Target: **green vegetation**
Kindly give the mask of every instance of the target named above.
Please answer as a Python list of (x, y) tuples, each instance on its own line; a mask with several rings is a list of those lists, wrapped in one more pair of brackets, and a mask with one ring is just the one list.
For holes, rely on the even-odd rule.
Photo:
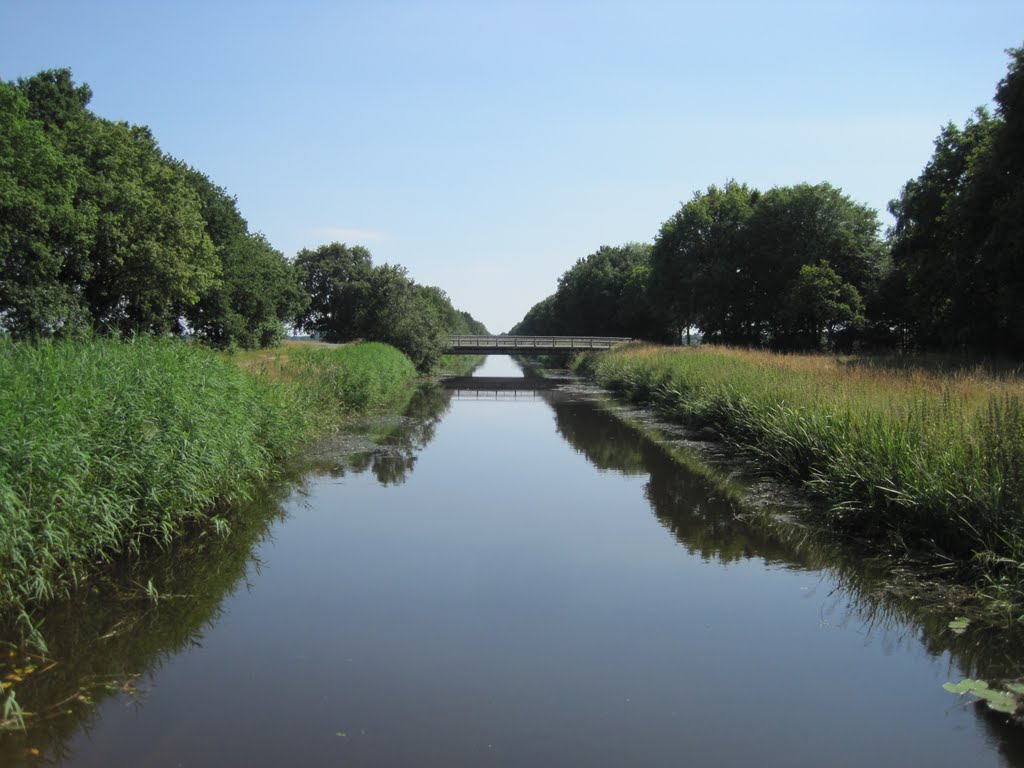
[(297, 255), (296, 264), (306, 292), (312, 297), (309, 306), (295, 319), (298, 326), (326, 341), (341, 342), (362, 339), (381, 341), (404, 351), (422, 372), (428, 372), (437, 365), (447, 344), (448, 334), (487, 334), (486, 328), (467, 313), (457, 311), (441, 288), (418, 285), (409, 278), (404, 268), (385, 264), (374, 267), (370, 252), (361, 246), (349, 247), (337, 242), (312, 250), (303, 250)]
[(416, 370), (398, 350), (374, 343), (341, 348), (292, 346), (237, 362), (194, 344), (141, 337), (129, 343), (113, 340), (40, 344), (0, 343), (0, 616), (8, 617), (68, 593), (103, 565), (124, 554), (164, 545), (191, 526), (218, 522), (217, 510), (250, 494), (255, 480), (268, 476), (276, 461), (313, 435), (337, 425), (345, 415), (383, 406), (405, 395)]
[(1024, 229), (1024, 49), (1011, 50), (1009, 72), (996, 90), (994, 116), (982, 109), (962, 128), (946, 125), (936, 142), (934, 155), (918, 179), (909, 181), (889, 207), (896, 224), (883, 240), (877, 211), (856, 202), (829, 183), (793, 185), (761, 191), (733, 180), (698, 192), (661, 226), (651, 246), (636, 244), (598, 250), (562, 274), (555, 293), (533, 306), (511, 333), (612, 335), (675, 342), (698, 333), (705, 341), (786, 350), (892, 349), (1020, 356), (1024, 351), (1024, 276), (1020, 256)]
[(578, 262), (560, 278), (556, 293), (531, 308), (523, 320), (509, 332), (514, 335), (568, 335), (577, 334), (619, 336), (667, 340), (666, 325), (651, 310), (647, 295), (649, 291), (651, 246), (643, 244), (632, 243), (619, 247), (604, 247)]
[(827, 524), (900, 549), (982, 587), (991, 596), (1014, 604), (1011, 620), (1023, 621), (1024, 595), (1024, 380), (1015, 376), (994, 376), (980, 371), (941, 375), (913, 369), (893, 370), (830, 357), (781, 355), (738, 349), (706, 347), (685, 350), (646, 346), (631, 347), (582, 357), (576, 366), (603, 386), (638, 400), (654, 403), (671, 418), (711, 431), (758, 457), (767, 466), (806, 483), (809, 488), (832, 502)]
[(372, 266), (368, 250), (336, 243), (299, 254), (293, 263), (258, 233), (251, 232), (233, 197), (201, 172), (162, 152), (148, 128), (101, 119), (86, 108), (93, 94), (87, 85), (76, 86), (68, 69), (46, 71), (14, 83), (0, 82), (0, 332), (19, 340), (84, 337), (90, 334), (146, 334), (188, 336), (219, 349), (272, 347), (283, 339), (286, 323), (295, 323), (327, 341), (375, 340), (397, 346), (424, 372), (436, 365), (449, 333), (487, 333), (478, 321), (454, 308), (442, 289), (415, 284), (401, 266)]

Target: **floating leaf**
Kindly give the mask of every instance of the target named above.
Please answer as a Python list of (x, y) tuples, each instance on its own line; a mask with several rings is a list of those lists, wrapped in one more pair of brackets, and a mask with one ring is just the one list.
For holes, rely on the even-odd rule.
[(970, 619), (963, 617), (956, 617), (948, 623), (948, 628), (952, 630), (956, 634), (963, 634), (970, 623)]
[(1024, 684), (1020, 683), (1007, 683), (1006, 686), (1007, 689), (1012, 692), (1020, 695), (1024, 695)]
[(968, 692), (977, 694), (978, 691), (988, 689), (988, 683), (983, 680), (976, 680), (967, 678), (956, 684), (947, 682), (943, 686), (944, 690), (952, 693), (959, 694), (968, 693)]
[(1015, 696), (1004, 691), (984, 690), (973, 691), (973, 693), (986, 701), (987, 706), (992, 710), (1007, 714), (1012, 714), (1016, 711), (1018, 704)]

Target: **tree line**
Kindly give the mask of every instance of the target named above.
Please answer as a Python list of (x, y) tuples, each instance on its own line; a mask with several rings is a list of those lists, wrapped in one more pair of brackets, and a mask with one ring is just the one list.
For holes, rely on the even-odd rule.
[(287, 324), (334, 342), (361, 338), (387, 342), (405, 351), (421, 370), (429, 369), (440, 356), (447, 333), (486, 333), (486, 329), (467, 313), (457, 311), (441, 288), (417, 285), (401, 266), (373, 265), (368, 250), (335, 243), (288, 259), (258, 232), (251, 231), (233, 196), (201, 172), (163, 152), (148, 127), (102, 119), (88, 109), (92, 89), (74, 82), (70, 70), (60, 68), (0, 85), (0, 332), (16, 339), (82, 336), (88, 334), (169, 334), (192, 337), (217, 348), (272, 346), (281, 340)]
[(908, 182), (888, 209), (896, 221), (883, 238), (877, 210), (858, 203), (828, 183), (777, 187), (763, 192), (733, 180), (698, 192), (660, 227), (652, 245), (636, 243), (603, 248), (580, 260), (560, 277), (556, 291), (530, 309), (511, 334), (596, 334), (678, 341), (696, 332), (709, 341), (783, 349), (907, 349), (957, 351), (971, 350), (1020, 356), (1024, 347), (1024, 48), (1010, 50), (1009, 72), (996, 88), (994, 114), (981, 107), (962, 128), (950, 122), (935, 141), (935, 152), (919, 177)]

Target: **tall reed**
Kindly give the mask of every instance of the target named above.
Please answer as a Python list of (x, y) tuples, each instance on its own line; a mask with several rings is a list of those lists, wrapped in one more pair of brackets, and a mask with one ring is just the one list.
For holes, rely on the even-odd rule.
[(960, 571), (1024, 599), (1024, 381), (1019, 375), (993, 375), (980, 370), (936, 373), (914, 368), (893, 369), (828, 356), (782, 355), (757, 351), (709, 347), (686, 349), (637, 346), (581, 358), (576, 367), (610, 389), (655, 404), (672, 418), (711, 430), (758, 457), (774, 470), (801, 480), (832, 502), (829, 523), (956, 566)]
[(39, 345), (0, 343), (0, 618), (10, 618), (31, 606), (66, 595), (108, 561), (152, 544), (161, 546), (222, 507), (249, 495), (255, 481), (271, 472), (275, 462), (313, 434), (335, 424), (346, 414), (380, 406), (406, 389), (416, 370), (403, 354), (385, 345), (371, 344), (335, 349), (295, 350), (277, 357), (278, 376), (266, 365), (244, 369), (228, 356), (180, 341), (142, 338), (129, 342), (110, 340)]

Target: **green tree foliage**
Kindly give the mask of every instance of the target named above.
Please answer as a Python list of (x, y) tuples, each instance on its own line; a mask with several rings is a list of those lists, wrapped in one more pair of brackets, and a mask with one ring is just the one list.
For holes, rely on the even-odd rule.
[(362, 339), (384, 342), (402, 350), (421, 371), (428, 371), (438, 362), (447, 344), (447, 336), (452, 333), (487, 332), (485, 328), (469, 315), (456, 310), (445, 293), (437, 287), (419, 285), (409, 277), (406, 269), (396, 265), (373, 265), (370, 252), (364, 247), (332, 243), (313, 250), (304, 249), (297, 255), (296, 266), (311, 303), (295, 317), (297, 326), (327, 341), (338, 342)]
[(340, 243), (332, 243), (313, 250), (304, 249), (297, 254), (295, 262), (304, 289), (310, 298), (310, 304), (295, 317), (296, 326), (329, 342), (348, 341), (359, 337), (362, 327), (362, 312), (367, 300), (370, 276), (373, 270), (372, 258), (369, 250), (361, 246), (350, 247)]
[(582, 258), (560, 277), (556, 292), (533, 307), (510, 333), (517, 335), (563, 335), (567, 334), (625, 336), (655, 340), (665, 337), (665, 323), (653, 312), (650, 300), (650, 244), (629, 243), (619, 247), (603, 246), (589, 256)]
[(658, 336), (657, 322), (649, 313), (649, 303), (646, 298), (651, 249), (649, 244), (629, 243), (619, 247), (602, 246), (595, 252), (580, 260), (559, 279), (554, 302), (554, 313), (565, 333), (612, 336), (631, 336), (654, 338)]
[(815, 349), (822, 346), (823, 338), (829, 348), (836, 346), (834, 337), (837, 327), (856, 329), (862, 327), (865, 322), (862, 299), (856, 288), (841, 277), (828, 263), (823, 261), (818, 265), (805, 264), (801, 267), (798, 275), (790, 284), (783, 296), (780, 318), (789, 331), (793, 345), (807, 349)]
[(303, 292), (296, 268), (260, 234), (244, 233), (217, 248), (222, 273), (195, 304), (185, 310), (189, 325), (196, 337), (213, 346), (220, 348), (235, 346), (243, 348), (267, 347), (277, 344), (284, 335), (284, 321), (290, 321), (308, 302), (308, 296)]
[[(51, 189), (63, 183), (62, 220), (70, 226), (53, 226), (54, 216), (40, 215), (10, 221), (13, 241), (37, 243), (30, 249), (4, 249), (4, 262), (22, 260), (13, 282), (20, 283), (18, 296), (4, 295), (5, 324), (17, 337), (64, 333), (77, 327), (86, 310), (93, 326), (101, 330), (166, 332), (178, 328), (178, 306), (193, 303), (218, 274), (214, 250), (205, 232), (198, 200), (180, 171), (162, 154), (148, 129), (100, 119), (86, 109), (91, 92), (86, 86), (75, 87), (68, 69), (41, 73), (16, 84), (24, 100), (11, 97), (9, 85), (5, 85), (4, 120), (24, 123), (25, 113), (46, 135), (52, 149), (47, 160), (35, 154), (40, 167), (52, 172)], [(5, 159), (21, 155), (12, 147), (3, 147)], [(19, 185), (23, 192), (32, 188), (31, 179)]]
[(918, 346), (951, 349), (990, 336), (993, 331), (991, 315), (983, 309), (992, 302), (993, 278), (980, 258), (985, 234), (981, 222), (990, 220), (987, 204), (981, 203), (976, 192), (979, 172), (991, 145), (995, 122), (987, 112), (979, 109), (974, 120), (968, 120), (962, 129), (951, 123), (944, 128), (935, 143), (935, 152), (920, 176), (905, 185), (900, 198), (890, 203), (890, 210), (896, 220), (891, 236), (894, 264), (899, 274), (904, 301), (903, 317), (909, 326), (912, 339)]
[(509, 331), (509, 335), (561, 335), (562, 329), (555, 315), (555, 296), (553, 293), (531, 307), (522, 320)]
[(32, 118), (29, 100), (12, 85), (0, 82), (0, 325), (19, 338), (80, 329), (86, 320), (83, 300), (73, 280), (81, 272), (80, 257), (86, 246), (86, 220), (74, 206), (78, 185), (78, 168), (51, 141), (39, 120)]
[[(821, 335), (809, 331), (812, 317), (822, 319), (821, 328), (829, 328), (830, 342), (841, 327), (849, 332), (861, 323), (861, 296), (875, 291), (882, 275), (887, 250), (878, 235), (879, 225), (876, 211), (855, 202), (828, 183), (775, 188), (764, 194), (731, 180), (723, 187), (712, 186), (698, 193), (663, 225), (654, 244), (651, 281), (655, 301), (677, 332), (698, 326), (706, 338), (728, 343), (766, 345), (781, 348), (804, 346)], [(808, 300), (830, 285), (833, 275), (839, 282), (840, 293), (852, 312), (844, 322), (835, 312), (821, 317), (820, 301), (816, 309), (787, 306), (787, 300)], [(802, 273), (803, 268), (824, 262), (824, 266)]]
[[(789, 308), (786, 303), (791, 285), (807, 287), (806, 278), (801, 275), (801, 268), (821, 263), (845, 286), (840, 289), (845, 297), (860, 296), (875, 292), (880, 279), (886, 248), (879, 236), (880, 224), (875, 210), (855, 202), (831, 185), (823, 183), (815, 185), (803, 184), (769, 190), (758, 199), (749, 223), (749, 248), (740, 267), (746, 275), (747, 303), (758, 334), (756, 340), (777, 348), (802, 347), (802, 328), (791, 321), (802, 314), (798, 308)], [(819, 269), (806, 273), (816, 280), (829, 279), (828, 273)], [(838, 323), (831, 323), (830, 339)]]
[(889, 204), (896, 221), (892, 232), (893, 258), (905, 307), (903, 317), (912, 341), (919, 347), (947, 349), (974, 348), (1016, 354), (1024, 353), (1024, 250), (1024, 49), (1011, 49), (1009, 72), (996, 89), (996, 116), (981, 108), (961, 128), (950, 122), (936, 139), (934, 154), (919, 177), (906, 183), (900, 197)]
[(184, 333), (188, 327), (201, 339), (218, 346), (271, 344), (283, 335), (283, 321), (292, 317), (304, 303), (295, 270), (261, 235), (250, 234), (233, 198), (202, 174), (163, 154), (148, 128), (100, 119), (87, 109), (92, 92), (86, 85), (76, 86), (68, 69), (45, 71), (14, 84), (0, 82), (0, 257), (4, 260), (0, 282), (0, 325), (17, 338), (71, 334), (84, 330), (127, 333)]
[(249, 232), (247, 223), (238, 211), (236, 199), (197, 170), (182, 167), (185, 177), (198, 196), (207, 234), (215, 247), (219, 265), (219, 275), (195, 303), (182, 309), (193, 333), (203, 341), (219, 348), (235, 346), (245, 348), (264, 347), (276, 344), (284, 335), (284, 324), (304, 309), (309, 300), (302, 288), (297, 269), (260, 234)]
[(179, 308), (196, 303), (218, 276), (219, 266), (214, 247), (206, 233), (199, 201), (180, 170), (166, 160), (147, 128), (93, 118), (83, 122), (79, 136), (85, 171), (80, 188), (81, 205), (95, 212), (95, 238), (89, 257), (91, 272), (83, 289), (96, 328), (126, 333), (180, 331)]
[(723, 187), (711, 186), (704, 192), (698, 192), (662, 225), (652, 250), (652, 299), (671, 325), (674, 338), (694, 326), (722, 340), (737, 343), (754, 340), (757, 334), (745, 299), (750, 293), (750, 274), (743, 272), (741, 266), (747, 247), (748, 223), (761, 193), (733, 180)]

